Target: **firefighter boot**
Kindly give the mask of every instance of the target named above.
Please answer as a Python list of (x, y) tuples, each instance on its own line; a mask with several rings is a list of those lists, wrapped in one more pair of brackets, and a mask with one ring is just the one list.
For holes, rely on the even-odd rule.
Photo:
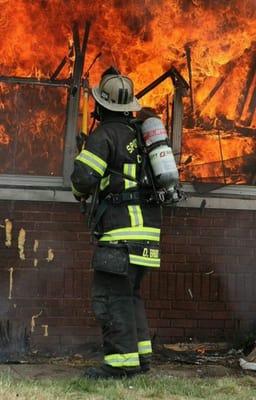
[(137, 374), (141, 373), (141, 371), (137, 368), (127, 369), (127, 370), (119, 368), (115, 368), (110, 366), (104, 365), (101, 366), (97, 368), (91, 367), (93, 368), (88, 368), (83, 375), (83, 377), (90, 379), (119, 379), (132, 377)]
[(140, 366), (140, 372), (143, 374), (148, 373), (150, 370), (150, 363), (141, 363)]

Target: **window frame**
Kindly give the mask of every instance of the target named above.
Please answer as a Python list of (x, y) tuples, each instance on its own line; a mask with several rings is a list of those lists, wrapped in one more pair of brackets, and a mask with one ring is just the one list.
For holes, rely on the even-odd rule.
[(84, 31), (81, 44), (80, 45), (79, 28), (77, 22), (72, 25), (73, 42), (73, 46), (70, 50), (70, 55), (74, 55), (74, 61), (72, 75), (67, 79), (57, 79), (57, 77), (67, 62), (68, 57), (64, 57), (52, 75), (50, 79), (40, 79), (36, 77), (26, 77), (0, 76), (0, 82), (7, 84), (23, 84), (59, 87), (65, 87), (68, 91), (66, 113), (66, 124), (64, 142), (64, 150), (62, 172), (62, 176), (47, 176), (0, 174), (0, 189), (8, 187), (38, 189), (36, 188), (70, 190), (70, 176), (72, 172), (74, 158), (76, 151), (76, 135), (78, 132), (78, 119), (81, 88), (88, 89), (88, 81), (82, 78), (85, 58), (89, 36), (91, 23), (86, 21), (84, 27)]

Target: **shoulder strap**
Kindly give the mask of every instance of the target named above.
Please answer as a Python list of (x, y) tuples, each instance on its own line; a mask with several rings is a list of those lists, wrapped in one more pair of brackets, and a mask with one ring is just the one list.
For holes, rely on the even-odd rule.
[(131, 121), (131, 125), (134, 129), (136, 132), (138, 147), (140, 154), (142, 158), (141, 169), (141, 175), (142, 175), (140, 180), (141, 182), (142, 187), (143, 185), (143, 179), (142, 177), (143, 175), (147, 177), (149, 181), (149, 183), (153, 189), (154, 194), (155, 198), (158, 198), (158, 194), (157, 189), (155, 183), (154, 176), (152, 168), (147, 151), (141, 129), (142, 121), (136, 119)]

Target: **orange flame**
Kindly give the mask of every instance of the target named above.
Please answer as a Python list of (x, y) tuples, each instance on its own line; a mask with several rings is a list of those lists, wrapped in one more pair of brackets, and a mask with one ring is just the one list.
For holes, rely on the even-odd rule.
[[(102, 71), (111, 65), (115, 66), (134, 80), (138, 92), (172, 65), (176, 66), (188, 81), (187, 62), (184, 47), (188, 45), (191, 49), (194, 103), (197, 129), (185, 130), (182, 162), (192, 155), (192, 165), (203, 164), (210, 161), (220, 161), (220, 150), (224, 160), (251, 154), (255, 148), (255, 141), (253, 137), (243, 137), (235, 129), (235, 125), (256, 129), (256, 113), (251, 100), (255, 95), (256, 77), (252, 79), (250, 87), (246, 87), (248, 74), (250, 73), (255, 55), (256, 27), (256, 13), (255, 0), (228, 0), (221, 2), (217, 0), (120, 0), (99, 1), (101, 0), (38, 1), (16, 0), (14, 5), (10, 0), (0, 0), (1, 9), (0, 22), (1, 35), (0, 42), (1, 55), (0, 68), (0, 75), (50, 77), (64, 56), (68, 54), (71, 40), (70, 28), (74, 20), (78, 21), (81, 29), (86, 19), (92, 22), (86, 63), (87, 67), (101, 50), (102, 56), (90, 73), (90, 84), (95, 86)], [(41, 89), (42, 104), (34, 109), (33, 123), (26, 112), (26, 119), (19, 115), (15, 135), (12, 130), (12, 114), (17, 106), (14, 97), (11, 101), (9, 93), (1, 100), (0, 107), (3, 117), (0, 121), (0, 147), (12, 144), (12, 139), (22, 128), (29, 133), (29, 140), (33, 143), (26, 146), (34, 160), (29, 168), (19, 168), (23, 172), (27, 170), (35, 174), (35, 163), (38, 155), (39, 137), (43, 145), (42, 154), (46, 154), (44, 160), (50, 161), (49, 147), (45, 140), (63, 150), (63, 96), (51, 93), (51, 98), (46, 106), (49, 90)], [(171, 81), (167, 80), (141, 100), (142, 104), (155, 107), (162, 113), (165, 106), (165, 95), (174, 93)], [(222, 172), (215, 169), (211, 172), (203, 166), (197, 176), (216, 176)], [(60, 174), (60, 162), (38, 172)], [(191, 179), (191, 163), (184, 167), (182, 179)], [(61, 73), (60, 78), (69, 77), (72, 58)], [(191, 109), (188, 98), (186, 104), (186, 114)], [(23, 132), (20, 136), (22, 143), (27, 143)], [(13, 170), (6, 161), (4, 170)], [(2, 104), (9, 109), (9, 113), (3, 111)], [(14, 90), (5, 87), (2, 93)], [(245, 177), (235, 181), (244, 182)]]

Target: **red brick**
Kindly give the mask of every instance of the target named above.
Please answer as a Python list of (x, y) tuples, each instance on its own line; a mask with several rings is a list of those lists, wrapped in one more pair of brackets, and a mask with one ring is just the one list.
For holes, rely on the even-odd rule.
[[(48, 212), (35, 211), (33, 212), (24, 212), (23, 210), (23, 216), (22, 221), (48, 221), (51, 220), (52, 214)], [(23, 226), (23, 222), (22, 223)]]
[(199, 302), (199, 310), (212, 311), (221, 311), (226, 310), (226, 304), (221, 302), (208, 302), (204, 301), (206, 302)]
[(225, 324), (225, 321), (223, 320), (219, 320), (213, 319), (215, 320), (206, 320), (198, 321), (199, 323), (199, 327), (204, 328), (224, 328)]
[(205, 311), (198, 310), (194, 311), (190, 311), (185, 313), (185, 317), (188, 318), (197, 320), (202, 319), (211, 319), (212, 317), (212, 312), (208, 311)]
[(54, 204), (54, 202), (43, 202), (25, 201), (16, 201), (15, 200), (14, 205), (15, 210), (21, 211), (25, 211), (28, 210), (29, 212), (36, 211), (44, 212), (44, 211), (48, 212), (53, 210)]
[(213, 262), (215, 258), (208, 255), (204, 255), (202, 254), (198, 255), (186, 254), (186, 262), (189, 263), (196, 263), (201, 262), (199, 263), (209, 264), (209, 262)]
[[(227, 218), (224, 216), (221, 216), (213, 218), (213, 225), (217, 227), (225, 227), (227, 223)], [(229, 218), (228, 223), (230, 227), (237, 227), (239, 224), (237, 218)]]
[(212, 238), (217, 237), (219, 238), (224, 236), (223, 228), (201, 228), (201, 236), (204, 237), (208, 237)]
[(236, 257), (229, 255), (225, 254), (227, 255), (215, 255), (215, 257), (214, 258), (217, 263), (230, 264), (235, 264), (239, 262), (239, 261), (238, 257)]
[(181, 254), (200, 254), (200, 246), (198, 245), (185, 245), (187, 246), (181, 245), (174, 245), (174, 253)]
[(65, 334), (65, 336), (61, 336), (60, 341), (61, 341), (61, 345), (69, 345), (80, 344), (82, 345), (89, 342), (85, 339), (87, 335), (91, 337), (91, 338), (95, 336), (101, 336), (100, 328), (95, 328), (97, 327), (88, 329), (87, 328), (87, 332), (80, 336), (78, 336), (75, 334), (70, 336)]
[(167, 253), (163, 252), (162, 257), (162, 261), (166, 262), (177, 263), (184, 263), (186, 259), (185, 255), (183, 254), (179, 254)]
[(210, 296), (210, 275), (202, 274), (201, 277), (201, 299), (204, 300), (208, 301)]
[(166, 328), (170, 327), (171, 324), (169, 319), (149, 319), (149, 326), (152, 328)]
[(186, 314), (186, 312), (185, 311), (167, 310), (161, 310), (160, 312), (160, 316), (161, 318), (176, 319), (181, 319), (185, 318)]
[(251, 247), (242, 247), (238, 245), (239, 246), (234, 247), (230, 247), (226, 248), (227, 254), (229, 254), (233, 256), (240, 255), (238, 256), (242, 256), (253, 257), (254, 255), (254, 247), (250, 248)]
[(171, 324), (172, 327), (181, 328), (188, 328), (197, 327), (197, 322), (196, 320), (188, 319), (176, 319), (178, 320), (173, 320)]
[(212, 314), (212, 319), (223, 320), (229, 320), (227, 319), (231, 318), (232, 314), (228, 311), (214, 311)]
[(210, 243), (208, 247), (205, 246), (201, 248), (201, 254), (220, 255), (227, 254), (227, 248), (223, 246), (217, 246), (212, 243), (211, 242), (211, 246)]
[(190, 301), (174, 301), (176, 302), (172, 302), (172, 309), (177, 310), (196, 310), (197, 308), (197, 306), (196, 302)]
[(234, 328), (232, 329), (236, 328), (236, 325), (234, 320), (225, 320), (225, 328)]
[(191, 244), (188, 236), (180, 235), (172, 235), (171, 232), (169, 237), (168, 237), (169, 239), (171, 235), (171, 238), (172, 244), (177, 245), (179, 245), (186, 246)]
[(224, 229), (225, 233), (225, 236), (230, 237), (245, 238), (249, 237), (249, 232), (247, 228), (242, 229), (241, 227), (237, 228), (229, 228), (229, 227)]
[[(154, 309), (149, 309), (147, 310), (146, 311), (147, 317), (152, 319), (154, 318), (158, 318), (160, 313), (160, 310)], [(162, 315), (161, 316), (162, 318)]]
[(210, 275), (210, 294), (209, 299), (212, 301), (218, 301), (219, 299), (219, 287), (221, 282), (220, 280), (220, 276), (219, 276), (215, 274), (211, 274), (213, 275)]
[(42, 329), (42, 333), (40, 334), (33, 334), (31, 337), (31, 341), (33, 346), (40, 345), (40, 348), (42, 344), (45, 350), (44, 344), (45, 345), (47, 345), (49, 349), (56, 346), (60, 344), (60, 336), (54, 336), (50, 335), (50, 331), (48, 336), (44, 336), (43, 333), (43, 327)]
[[(91, 239), (91, 235), (90, 232), (78, 232), (78, 240), (81, 241), (90, 243)], [(93, 249), (93, 245), (91, 245), (92, 251)]]
[(255, 249), (256, 245), (256, 240), (254, 239), (244, 238), (246, 239), (240, 238), (235, 241), (237, 242), (233, 244), (239, 247), (239, 248), (242, 247), (251, 248)]
[(177, 263), (175, 264), (174, 265), (174, 270), (181, 273), (182, 272), (186, 273), (193, 272), (198, 272), (198, 263)]
[(185, 296), (185, 278), (184, 274), (180, 273), (179, 272), (176, 276), (176, 294), (175, 298), (178, 300), (184, 300)]
[(182, 337), (184, 333), (184, 330), (180, 328), (158, 328), (157, 331), (157, 335), (162, 336), (168, 337), (170, 338), (179, 336)]
[(197, 245), (201, 246), (201, 250), (205, 246), (207, 247), (213, 243), (211, 241), (210, 243), (208, 236), (207, 238), (199, 236), (191, 236), (190, 238), (189, 236), (189, 241), (190, 245)]
[(76, 213), (80, 214), (79, 205), (79, 203), (71, 203), (57, 202), (53, 202), (52, 205), (52, 211), (55, 212), (61, 212)]
[(194, 300), (196, 300), (200, 299), (201, 295), (201, 274), (195, 273), (194, 273), (192, 277), (193, 277), (193, 294)]
[(185, 299), (190, 300), (194, 300), (193, 290), (192, 275), (191, 273), (185, 273)]
[(219, 338), (223, 340), (224, 332), (224, 330), (222, 329), (213, 329), (193, 328), (186, 328), (185, 331), (185, 335), (186, 337), (190, 337), (193, 340), (208, 341), (208, 340), (212, 341), (216, 341), (216, 338)]
[(147, 308), (158, 309), (169, 309), (171, 303), (169, 301), (163, 300), (146, 300), (145, 303)]
[(159, 285), (159, 298), (162, 299), (168, 299), (168, 274), (166, 272), (162, 272), (161, 270), (160, 274)]
[[(254, 284), (255, 280), (256, 232), (256, 212), (206, 209), (201, 216), (199, 209), (188, 209), (165, 210), (162, 249), (162, 268), (147, 275), (143, 285), (143, 295), (146, 299), (147, 313), (152, 325), (151, 332), (156, 333), (158, 341), (175, 341), (190, 337), (208, 340), (220, 340), (220, 338), (233, 337), (236, 331), (245, 329), (251, 326), (256, 309)], [(90, 244), (90, 234), (86, 226), (84, 217), (80, 214), (78, 204), (26, 202), (14, 202), (0, 201), (0, 210), (2, 221), (6, 218), (13, 220), (13, 241), (11, 249), (4, 246), (5, 236), (4, 228), (0, 230), (0, 278), (1, 313), (12, 319), (19, 318), (26, 322), (29, 330), (32, 316), (43, 310), (43, 314), (38, 318), (34, 338), (39, 337), (36, 346), (44, 351), (70, 351), (84, 347), (87, 343), (100, 341), (100, 330), (91, 308), (91, 282), (92, 272), (89, 268), (94, 246)], [(18, 232), (21, 227), (26, 228), (25, 261), (20, 260), (17, 247)], [(15, 298), (9, 300), (9, 267), (15, 268), (13, 294)], [(33, 247), (35, 238), (40, 241), (39, 248), (36, 255), (39, 260), (38, 267), (33, 267), (34, 252)], [(49, 337), (43, 337), (40, 326), (44, 322), (49, 324)], [(55, 256), (53, 263), (46, 262), (48, 248), (53, 248)], [(188, 289), (192, 289), (193, 299), (189, 296)], [(208, 275), (204, 274), (211, 271), (215, 273)]]
[(58, 221), (65, 222), (69, 221), (74, 222), (80, 222), (80, 215), (77, 213), (60, 212), (56, 213), (51, 213), (51, 221)]

